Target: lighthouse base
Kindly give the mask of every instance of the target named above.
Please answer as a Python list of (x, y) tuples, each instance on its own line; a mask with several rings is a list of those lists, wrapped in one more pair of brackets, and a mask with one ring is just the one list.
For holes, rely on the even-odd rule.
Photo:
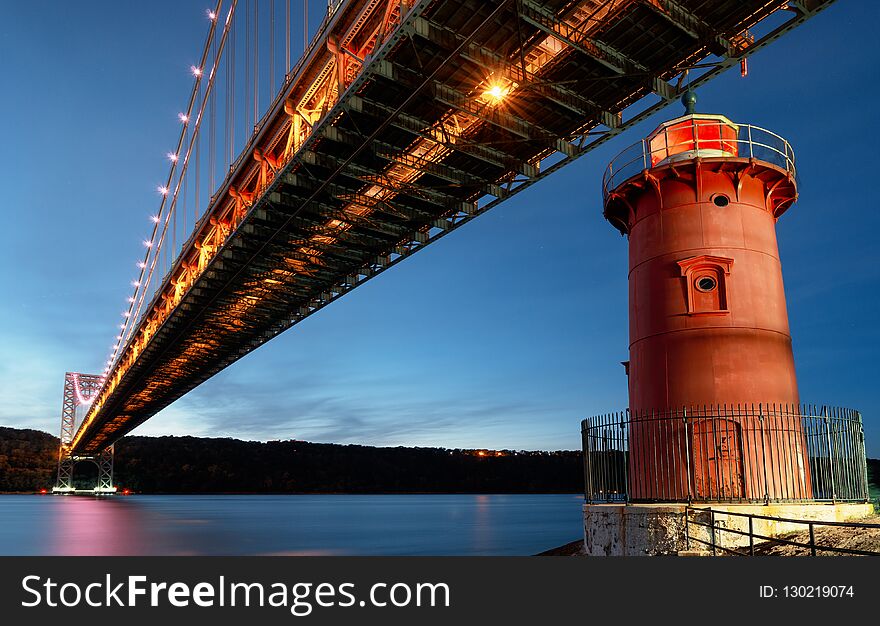
[[(711, 550), (710, 544), (716, 545), (716, 554), (724, 554), (723, 548), (736, 548), (750, 545), (750, 518), (738, 515), (755, 515), (809, 521), (845, 521), (866, 517), (872, 514), (873, 506), (869, 503), (797, 503), (775, 504), (714, 504), (688, 505), (683, 504), (585, 504), (583, 508), (584, 518), (584, 545), (587, 556), (640, 556), (675, 555), (681, 552), (697, 550)], [(788, 533), (805, 530), (807, 525), (791, 522), (751, 518), (751, 534), (767, 537), (775, 537)], [(761, 543), (762, 539), (754, 539), (754, 543)]]

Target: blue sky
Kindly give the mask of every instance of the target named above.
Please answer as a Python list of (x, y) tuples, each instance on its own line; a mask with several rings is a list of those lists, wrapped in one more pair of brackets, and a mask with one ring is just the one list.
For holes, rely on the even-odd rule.
[[(626, 242), (602, 219), (600, 184), (604, 166), (619, 151), (680, 110), (674, 106), (351, 293), (216, 376), (139, 428), (141, 434), (187, 434), (265, 439), (288, 438), (349, 443), (531, 449), (578, 449), (580, 418), (626, 405), (626, 380), (619, 362), (627, 359)], [(0, 69), (4, 85), (0, 99), (0, 169), (3, 173), (5, 226), (0, 232), (0, 424), (58, 432), (64, 371), (100, 372), (127, 295), (158, 198), (154, 188), (167, 174), (166, 152), (173, 147), (179, 127), (175, 117), (185, 101), (206, 28), (203, 3), (157, 0), (149, 2), (0, 3)], [(870, 455), (880, 456), (880, 404), (876, 390), (880, 275), (875, 235), (880, 226), (875, 187), (878, 165), (878, 7), (869, 1), (842, 1), (752, 58), (747, 79), (732, 70), (700, 90), (698, 109), (770, 129), (789, 139), (798, 157), (801, 199), (779, 222), (778, 230), (802, 400), (856, 408), (863, 411)]]

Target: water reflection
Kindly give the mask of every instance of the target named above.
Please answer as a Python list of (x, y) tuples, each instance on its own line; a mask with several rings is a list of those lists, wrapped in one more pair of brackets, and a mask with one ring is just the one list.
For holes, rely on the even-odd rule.
[(97, 499), (86, 497), (0, 496), (0, 554), (109, 555), (263, 554), (280, 555), (473, 555), (532, 554), (575, 540), (581, 533), (580, 496), (555, 495), (421, 495), (177, 496), (138, 496)]

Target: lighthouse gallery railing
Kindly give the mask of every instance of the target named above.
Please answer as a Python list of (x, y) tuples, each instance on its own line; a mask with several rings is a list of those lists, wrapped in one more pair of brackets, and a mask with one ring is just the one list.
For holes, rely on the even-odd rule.
[(586, 502), (743, 502), (866, 501), (869, 497), (862, 420), (857, 410), (822, 406), (758, 405), (709, 406), (637, 413), (626, 411), (592, 417), (582, 421), (585, 491)]
[[(661, 130), (658, 134), (643, 140), (624, 149), (609, 163), (603, 176), (603, 198), (625, 181), (655, 166), (662, 166), (671, 154), (673, 145), (676, 154), (707, 158), (717, 157), (753, 159), (773, 165), (790, 174), (793, 180), (797, 177), (794, 152), (788, 141), (774, 132), (752, 125), (701, 119), (693, 119), (691, 137), (681, 137), (682, 124)], [(707, 132), (712, 137), (706, 138)]]

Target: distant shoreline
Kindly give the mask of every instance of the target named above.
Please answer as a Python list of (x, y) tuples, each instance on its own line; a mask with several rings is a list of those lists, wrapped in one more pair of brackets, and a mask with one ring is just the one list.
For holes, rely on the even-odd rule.
[[(365, 492), (335, 492), (331, 491), (311, 492), (267, 492), (243, 491), (241, 492), (137, 492), (126, 495), (116, 494), (122, 497), (129, 497), (142, 495), (181, 496), (221, 496), (244, 495), (267, 496), (292, 495), (329, 495), (352, 496), (391, 495), (521, 495), (562, 495), (583, 496), (583, 492), (559, 491), (550, 491), (532, 492), (528, 491), (492, 492), (452, 491), (411, 491), (403, 492), (387, 491)], [(50, 492), (44, 494), (37, 491), (1, 491), (0, 495), (54, 495)], [(90, 495), (88, 494), (75, 494), (79, 495)]]

